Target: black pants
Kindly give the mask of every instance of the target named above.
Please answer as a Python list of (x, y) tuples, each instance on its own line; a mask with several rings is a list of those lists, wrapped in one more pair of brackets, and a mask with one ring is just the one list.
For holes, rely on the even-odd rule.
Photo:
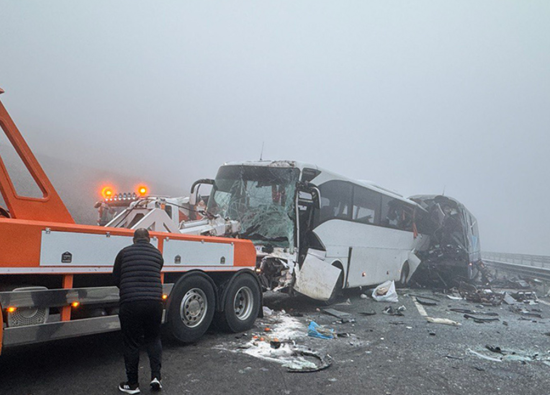
[(133, 302), (128, 302), (121, 305), (119, 315), (123, 337), (124, 351), (124, 358), (128, 383), (133, 384), (138, 383), (139, 348), (142, 338), (147, 347), (147, 351), (149, 359), (151, 372), (151, 379), (156, 378), (161, 379), (161, 371), (162, 347), (160, 337), (160, 333), (163, 307), (161, 302), (153, 301), (137, 301)]

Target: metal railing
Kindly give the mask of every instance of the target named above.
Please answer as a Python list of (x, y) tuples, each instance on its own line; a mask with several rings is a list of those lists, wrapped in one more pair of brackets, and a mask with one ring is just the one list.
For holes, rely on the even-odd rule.
[(482, 252), (482, 259), (485, 264), (496, 269), (521, 275), (540, 279), (550, 281), (550, 256), (505, 253), (489, 252)]
[(482, 252), (482, 258), (483, 260), (503, 262), (526, 266), (550, 269), (550, 256), (535, 255), (521, 254), (503, 253), (491, 252)]

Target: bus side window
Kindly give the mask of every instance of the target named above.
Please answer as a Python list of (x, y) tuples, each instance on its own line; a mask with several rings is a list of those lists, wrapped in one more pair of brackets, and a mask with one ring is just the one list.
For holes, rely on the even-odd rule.
[(387, 196), (383, 196), (382, 199), (381, 225), (388, 227), (394, 228), (398, 228), (401, 221), (402, 217), (403, 208), (399, 200)]
[(319, 186), (321, 197), (321, 209), (316, 211), (314, 222), (314, 227), (328, 220), (335, 219), (342, 219), (349, 220), (351, 216), (350, 214), (352, 186), (350, 183), (341, 181), (330, 181)]
[(357, 222), (380, 225), (380, 215), (381, 195), (378, 193), (369, 189), (355, 186), (354, 188), (353, 209), (353, 214), (352, 219)]
[(413, 213), (414, 209), (411, 207), (407, 205), (403, 206), (402, 207), (400, 213), (400, 218), (398, 224), (398, 228), (402, 230), (411, 231), (413, 230)]

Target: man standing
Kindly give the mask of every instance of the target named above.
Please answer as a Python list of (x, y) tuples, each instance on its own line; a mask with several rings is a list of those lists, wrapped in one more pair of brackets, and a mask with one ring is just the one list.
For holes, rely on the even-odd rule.
[(120, 307), (119, 316), (123, 337), (124, 353), (127, 381), (120, 384), (119, 391), (130, 394), (136, 394), (140, 392), (138, 380), (139, 348), (141, 337), (144, 337), (151, 368), (151, 388), (155, 390), (161, 390), (161, 365), (162, 349), (160, 334), (163, 307), (162, 302), (162, 294), (161, 271), (164, 261), (160, 251), (151, 244), (148, 229), (140, 228), (135, 231), (133, 239), (133, 245), (126, 247), (119, 252), (115, 260), (113, 275), (115, 284), (120, 290)]

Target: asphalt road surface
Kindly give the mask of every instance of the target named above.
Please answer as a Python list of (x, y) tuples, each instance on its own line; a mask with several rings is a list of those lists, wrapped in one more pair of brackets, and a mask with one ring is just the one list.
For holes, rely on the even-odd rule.
[[(349, 303), (330, 306), (335, 310), (349, 314), (343, 321), (322, 311), (322, 307), (302, 299), (272, 294), (266, 296), (265, 304), (273, 310), (273, 314), (257, 320), (254, 329), (244, 334), (228, 334), (211, 331), (196, 344), (181, 346), (164, 339), (163, 394), (416, 394), (550, 394), (550, 306), (546, 304), (520, 305), (526, 314), (511, 311), (508, 305), (489, 307), (462, 300), (453, 300), (429, 290), (399, 290), (399, 302), (387, 303), (361, 298), (360, 293), (348, 295)], [(117, 384), (124, 379), (121, 339), (119, 332), (6, 350), (0, 358), (0, 394), (118, 394)], [(340, 334), (338, 338), (324, 339), (307, 336), (311, 320)], [(148, 386), (149, 370), (146, 354), (142, 353), (140, 365), (140, 381), (142, 393), (150, 393)], [(475, 310), (477, 318), (497, 318), (489, 323), (477, 323), (450, 308)], [(413, 295), (422, 295), (435, 299), (435, 305), (417, 307)], [(458, 326), (429, 322), (421, 313), (422, 307), (428, 317), (449, 319), (462, 325)], [(394, 309), (405, 306), (402, 316), (385, 314), (383, 310), (389, 306)], [(311, 372), (289, 372), (289, 368), (312, 370), (322, 367), (323, 363), (332, 365), (322, 370)], [(499, 347), (502, 353), (489, 351), (485, 346)]]

